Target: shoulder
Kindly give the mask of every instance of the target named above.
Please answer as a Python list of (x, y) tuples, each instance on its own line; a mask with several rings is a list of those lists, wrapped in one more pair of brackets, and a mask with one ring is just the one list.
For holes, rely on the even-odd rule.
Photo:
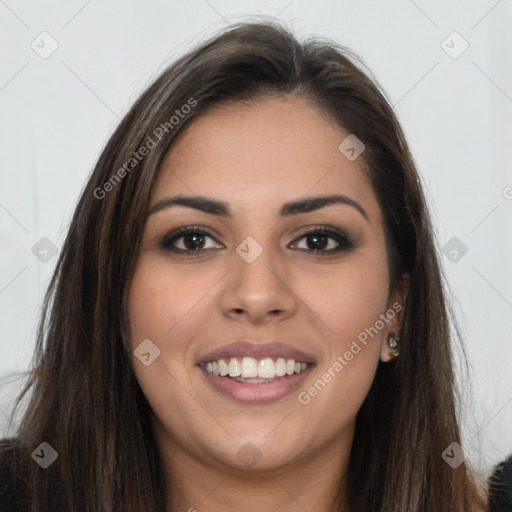
[(22, 443), (14, 439), (0, 439), (0, 512), (24, 512), (25, 510), (21, 502), (22, 498), (27, 495), (22, 490), (23, 483), (19, 476), (19, 464), (17, 464), (24, 452)]
[(495, 467), (489, 481), (489, 512), (508, 512), (512, 511), (512, 453), (508, 458)]

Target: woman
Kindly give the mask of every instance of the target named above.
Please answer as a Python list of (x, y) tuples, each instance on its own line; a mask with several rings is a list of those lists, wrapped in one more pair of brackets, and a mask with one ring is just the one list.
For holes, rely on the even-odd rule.
[(31, 399), (14, 442), (4, 449), (9, 473), (17, 484), (16, 498), (26, 510), (113, 511), (307, 510), (312, 511), (485, 511), (487, 494), (463, 457), (455, 409), (456, 396), (447, 308), (430, 219), (415, 166), (394, 112), (370, 74), (350, 51), (329, 41), (311, 40), (301, 44), (287, 31), (274, 23), (242, 23), (207, 41), (171, 66), (143, 93), (109, 140), (81, 196), (47, 295), (38, 340), (36, 365), (24, 394), (31, 388)]

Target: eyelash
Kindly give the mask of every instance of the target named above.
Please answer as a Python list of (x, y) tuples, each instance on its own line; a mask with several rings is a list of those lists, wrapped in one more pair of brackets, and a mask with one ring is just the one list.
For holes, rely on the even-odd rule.
[[(339, 244), (336, 248), (327, 250), (307, 249), (299, 249), (301, 250), (318, 254), (324, 253), (328, 255), (350, 250), (356, 245), (349, 235), (340, 230), (323, 226), (315, 226), (314, 228), (304, 233), (294, 241), (294, 243), (314, 234), (320, 234), (325, 235), (334, 240)], [(196, 255), (198, 256), (211, 249), (199, 249), (195, 250), (183, 249), (179, 249), (172, 246), (176, 241), (183, 238), (187, 235), (194, 234), (205, 235), (210, 238), (215, 239), (212, 235), (199, 226), (187, 226), (179, 229), (165, 236), (160, 243), (160, 248), (165, 251), (179, 254)]]

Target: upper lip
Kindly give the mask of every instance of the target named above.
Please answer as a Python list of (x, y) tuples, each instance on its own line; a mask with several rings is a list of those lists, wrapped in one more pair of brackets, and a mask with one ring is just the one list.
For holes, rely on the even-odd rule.
[(221, 359), (226, 359), (230, 357), (251, 357), (257, 359), (280, 357), (287, 359), (293, 359), (300, 362), (312, 363), (316, 362), (314, 356), (301, 351), (283, 343), (275, 342), (268, 342), (264, 343), (260, 342), (255, 343), (247, 341), (241, 341), (220, 347), (201, 356), (198, 360), (198, 364), (214, 361)]

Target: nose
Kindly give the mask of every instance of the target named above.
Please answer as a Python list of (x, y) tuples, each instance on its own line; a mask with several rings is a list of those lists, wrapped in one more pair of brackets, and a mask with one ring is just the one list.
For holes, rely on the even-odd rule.
[(287, 277), (285, 268), (278, 260), (278, 256), (268, 249), (264, 249), (260, 256), (250, 263), (241, 258), (237, 253), (233, 253), (234, 265), (232, 271), (228, 274), (222, 299), (222, 310), (225, 315), (235, 320), (259, 324), (264, 324), (289, 318), (295, 314), (298, 306), (298, 299)]

